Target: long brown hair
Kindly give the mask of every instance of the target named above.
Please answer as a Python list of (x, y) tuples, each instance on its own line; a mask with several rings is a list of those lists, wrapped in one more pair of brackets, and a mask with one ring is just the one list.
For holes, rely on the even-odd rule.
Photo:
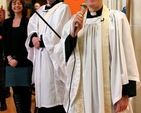
[[(8, 16), (10, 17), (14, 17), (15, 16), (13, 11), (12, 8), (12, 2), (14, 1), (18, 1), (16, 0), (11, 0), (8, 7), (9, 15)], [(21, 3), (23, 7), (22, 14), (24, 16), (28, 15), (27, 14), (27, 9), (23, 6), (25, 5), (25, 1), (24, 0), (20, 0)]]

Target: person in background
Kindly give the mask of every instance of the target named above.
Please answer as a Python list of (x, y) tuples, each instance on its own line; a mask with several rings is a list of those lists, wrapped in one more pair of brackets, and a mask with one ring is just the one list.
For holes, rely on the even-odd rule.
[(39, 3), (35, 3), (34, 5), (34, 9), (37, 10), (40, 8), (40, 4)]
[[(35, 83), (35, 93), (36, 105), (38, 108), (38, 113), (65, 113), (63, 106), (62, 106), (64, 98), (64, 84), (58, 77), (58, 76), (62, 76), (62, 73), (56, 73), (52, 62), (53, 60), (49, 54), (50, 53), (50, 49), (54, 47), (54, 45), (58, 43), (60, 41), (60, 37), (57, 36), (48, 25), (46, 25), (42, 19), (35, 13), (34, 13), (32, 17), (30, 19), (28, 25), (28, 37), (26, 41), (26, 46), (28, 53), (28, 57), (33, 63), (33, 83)], [(47, 4), (40, 7), (37, 11), (48, 23), (57, 33), (59, 35), (61, 35), (61, 32), (64, 24), (69, 20), (71, 16), (70, 9), (67, 4), (63, 3), (58, 0), (46, 0)]]
[(9, 6), (8, 8), (9, 14), (9, 18), (5, 19), (3, 22), (2, 31), (2, 35), (4, 48), (4, 52), (6, 60), (6, 69), (5, 86), (8, 87), (12, 87), (13, 93), (13, 97), (16, 108), (17, 113), (31, 113), (30, 109), (31, 107), (31, 86), (32, 66), (32, 62), (27, 59), (27, 51), (25, 46), (25, 42), (27, 38), (27, 25), (29, 20), (28, 19), (26, 16), (26, 9), (24, 8), (24, 4), (25, 4), (24, 0), (10, 0)]
[(103, 4), (102, 0), (85, 0), (88, 9), (86, 10), (85, 14), (80, 11), (75, 14), (67, 23), (64, 27), (62, 33), (62, 37), (59, 43), (55, 45), (53, 49), (49, 51), (54, 59), (54, 63), (55, 67), (60, 71), (60, 67), (65, 76), (62, 78), (67, 78), (65, 84), (66, 84), (66, 88), (64, 105), (67, 113), (129, 113), (133, 113), (131, 103), (131, 98), (136, 96), (136, 90), (140, 85), (139, 74), (132, 41), (129, 23), (124, 13), (120, 11), (114, 10), (110, 10)]
[(2, 39), (2, 21), (0, 21), (0, 111), (5, 111), (7, 108), (6, 101), (6, 97), (5, 82), (5, 77), (3, 71), (4, 65), (3, 54)]

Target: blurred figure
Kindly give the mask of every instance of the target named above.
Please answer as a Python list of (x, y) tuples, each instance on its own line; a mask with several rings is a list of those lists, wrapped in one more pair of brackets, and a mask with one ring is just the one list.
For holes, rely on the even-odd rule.
[(32, 66), (32, 62), (30, 62), (27, 58), (27, 52), (25, 47), (25, 43), (27, 36), (27, 30), (28, 18), (26, 17), (27, 13), (26, 9), (24, 9), (24, 4), (25, 4), (24, 0), (10, 0), (9, 7), (8, 6), (9, 14), (9, 18), (4, 20), (2, 28), (2, 35), (4, 48), (4, 52), (6, 60), (6, 64), (5, 85), (7, 87), (12, 87), (13, 91), (13, 97), (16, 108), (17, 113), (31, 113), (30, 109), (31, 107), (31, 84)]
[(40, 8), (40, 4), (39, 3), (35, 3), (34, 5), (34, 9), (37, 10)]
[[(62, 76), (62, 73), (56, 73), (55, 69), (52, 62), (53, 60), (49, 54), (51, 49), (60, 41), (60, 37), (57, 36), (44, 22), (35, 12), (31, 18), (30, 18), (28, 26), (28, 38), (26, 42), (26, 46), (28, 51), (28, 57), (33, 63), (33, 82), (35, 83), (35, 87), (36, 105), (38, 108), (38, 113), (65, 113), (63, 106), (64, 94), (64, 84), (58, 77), (58, 76)], [(37, 11), (52, 27), (59, 35), (61, 35), (62, 29), (65, 23), (69, 20), (71, 15), (70, 10), (68, 5), (58, 0), (46, 0), (47, 4), (40, 7)]]

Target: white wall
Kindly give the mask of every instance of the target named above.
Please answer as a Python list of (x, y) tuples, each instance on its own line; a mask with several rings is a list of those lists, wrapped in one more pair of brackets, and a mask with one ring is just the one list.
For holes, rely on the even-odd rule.
[(111, 9), (113, 9), (122, 10), (122, 9), (126, 4), (126, 0), (103, 0), (103, 3)]

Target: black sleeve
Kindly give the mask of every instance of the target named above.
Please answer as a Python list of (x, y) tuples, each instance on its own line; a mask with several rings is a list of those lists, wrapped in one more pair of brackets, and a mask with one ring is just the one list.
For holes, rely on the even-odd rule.
[(40, 37), (41, 42), (40, 40), (40, 47), (45, 47), (44, 43), (42, 38), (43, 38), (42, 34)]
[(66, 58), (65, 61), (67, 62), (71, 54), (76, 46), (77, 38), (77, 36), (73, 38), (71, 35), (67, 35), (69, 36), (66, 38), (65, 45), (65, 54)]
[(131, 97), (136, 96), (136, 81), (133, 81), (129, 80), (129, 83), (125, 85), (123, 85), (122, 94), (123, 95), (128, 95), (128, 97)]
[(33, 34), (30, 39), (29, 47), (33, 47), (34, 46), (32, 42), (32, 38), (35, 37), (37, 37), (37, 33), (33, 33)]
[[(37, 37), (37, 33), (33, 33), (33, 35), (31, 37), (30, 41), (29, 46), (32, 47), (34, 46), (32, 42), (32, 38), (35, 37)], [(41, 38), (39, 39), (41, 39), (40, 43), (40, 47), (45, 47), (43, 41), (42, 36), (41, 34)]]

